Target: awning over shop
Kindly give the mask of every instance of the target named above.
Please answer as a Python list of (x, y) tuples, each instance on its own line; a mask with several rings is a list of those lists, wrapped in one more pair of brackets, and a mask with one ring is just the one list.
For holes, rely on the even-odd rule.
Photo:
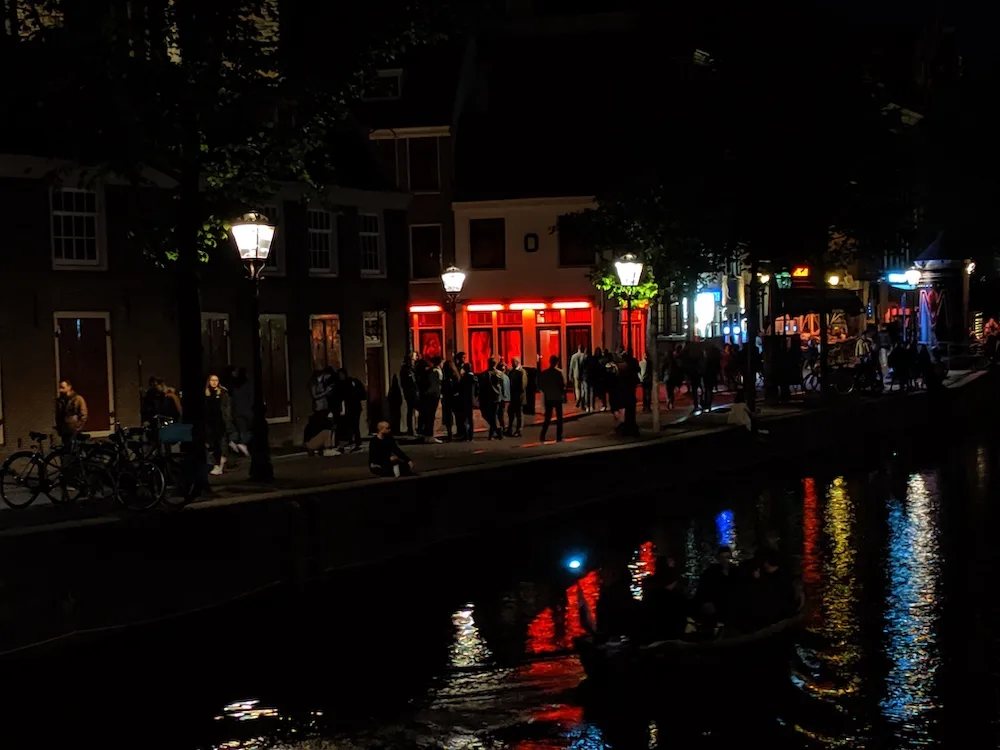
[(821, 299), (820, 290), (809, 288), (793, 288), (781, 291), (778, 301), (781, 306), (775, 310), (775, 315), (798, 316), (813, 313), (841, 311), (848, 315), (860, 315), (864, 309), (862, 301), (854, 291), (839, 289), (825, 289), (825, 298)]

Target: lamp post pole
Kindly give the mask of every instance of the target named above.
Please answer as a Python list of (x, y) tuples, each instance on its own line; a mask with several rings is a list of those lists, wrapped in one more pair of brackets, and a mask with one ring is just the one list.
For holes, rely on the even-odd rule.
[(631, 290), (629, 290), (629, 294), (626, 298), (627, 321), (626, 328), (626, 337), (627, 341), (626, 350), (630, 356), (633, 356), (633, 342), (632, 319), (632, 303)]
[(446, 306), (448, 312), (451, 317), (453, 339), (452, 350), (452, 361), (456, 360), (460, 348), (458, 338), (458, 308), (459, 294), (456, 292), (448, 292)]
[(257, 482), (268, 482), (274, 480), (274, 471), (270, 456), (268, 427), (263, 386), (263, 367), (260, 328), (259, 299), (259, 287), (264, 264), (262, 261), (251, 261), (248, 266), (249, 275), (253, 288), (251, 311), (251, 336), (253, 356), (253, 404), (252, 431), (250, 449), (250, 480)]
[[(633, 254), (629, 253), (620, 258), (615, 264), (616, 270), (621, 287), (625, 289), (626, 309), (627, 314), (626, 329), (628, 379), (638, 375), (637, 364), (633, 352), (632, 317), (632, 300), (636, 288), (640, 282), (643, 270), (643, 265)], [(632, 385), (626, 404), (623, 433), (631, 436), (639, 434), (636, 422), (636, 402), (635, 385)]]

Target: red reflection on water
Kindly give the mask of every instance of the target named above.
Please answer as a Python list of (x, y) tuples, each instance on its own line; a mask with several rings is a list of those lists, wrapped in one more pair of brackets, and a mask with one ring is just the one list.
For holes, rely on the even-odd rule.
[(803, 533), (804, 541), (802, 567), (804, 584), (816, 584), (820, 582), (820, 573), (821, 563), (819, 549), (819, 540), (821, 524), (814, 478), (803, 478)]
[(565, 624), (563, 638), (563, 647), (571, 648), (575, 639), (586, 634), (586, 629), (582, 626), (580, 607), (580, 592), (582, 591), (584, 602), (589, 611), (592, 622), (596, 624), (597, 603), (600, 595), (600, 582), (599, 571), (592, 571), (579, 579), (577, 583), (567, 589), (566, 594), (567, 605), (565, 612)]
[(557, 651), (560, 647), (557, 641), (555, 619), (551, 608), (546, 608), (536, 616), (528, 626), (526, 646), (528, 653), (533, 654), (547, 653)]
[[(583, 721), (583, 708), (578, 706), (560, 705), (543, 709), (533, 715), (531, 719), (532, 723), (547, 723), (558, 724), (563, 730), (569, 730), (579, 726)], [(513, 750), (555, 750), (567, 747), (565, 739), (544, 739), (542, 740), (522, 740), (513, 745)]]

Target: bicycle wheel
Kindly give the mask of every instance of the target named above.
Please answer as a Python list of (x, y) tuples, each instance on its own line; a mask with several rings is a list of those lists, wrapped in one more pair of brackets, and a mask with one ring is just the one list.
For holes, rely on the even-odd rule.
[(845, 368), (840, 368), (832, 374), (836, 391), (840, 395), (848, 395), (855, 389), (855, 380), (853, 371)]
[(82, 478), (81, 499), (105, 506), (109, 508), (117, 501), (118, 493), (118, 486), (114, 477), (105, 466), (98, 462), (85, 462), (80, 465), (80, 473)]
[(156, 458), (156, 463), (164, 475), (167, 488), (163, 495), (162, 502), (168, 507), (177, 509), (186, 506), (197, 496), (197, 490), (186, 480), (182, 456), (178, 454), (170, 454)]
[(79, 458), (60, 448), (52, 451), (45, 458), (42, 466), (43, 484), (43, 490), (53, 504), (65, 504), (74, 502), (80, 498), (84, 484), (80, 470), (80, 462)]
[(153, 462), (146, 460), (141, 460), (133, 463), (126, 464), (118, 474), (117, 490), (117, 498), (120, 503), (131, 510), (142, 511), (148, 510), (156, 506), (162, 499), (166, 488), (166, 484), (163, 473)]
[(29, 506), (37, 497), (43, 487), (43, 470), (34, 453), (30, 451), (19, 451), (9, 456), (0, 469), (0, 496), (9, 507), (17, 509)]

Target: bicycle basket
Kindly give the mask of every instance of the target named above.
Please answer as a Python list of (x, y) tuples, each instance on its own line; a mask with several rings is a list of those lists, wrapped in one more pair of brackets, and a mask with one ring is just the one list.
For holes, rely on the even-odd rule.
[(167, 444), (191, 442), (193, 439), (193, 428), (191, 424), (177, 423), (173, 423), (161, 427), (158, 432), (159, 442)]

